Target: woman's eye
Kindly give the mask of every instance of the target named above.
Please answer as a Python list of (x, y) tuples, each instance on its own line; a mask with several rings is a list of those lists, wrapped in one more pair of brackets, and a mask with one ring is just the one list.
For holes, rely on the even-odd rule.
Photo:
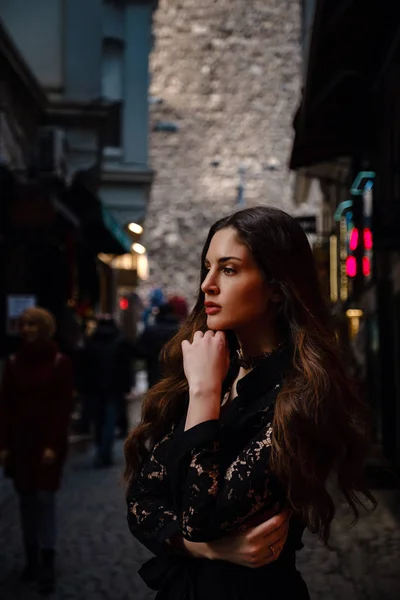
[(233, 275), (237, 272), (232, 268), (228, 267), (224, 267), (223, 270), (224, 274), (229, 275)]

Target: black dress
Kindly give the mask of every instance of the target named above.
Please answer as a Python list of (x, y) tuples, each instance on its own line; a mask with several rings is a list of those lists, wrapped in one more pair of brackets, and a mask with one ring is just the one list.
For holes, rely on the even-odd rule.
[[(276, 507), (276, 513), (285, 506), (285, 493), (268, 467), (271, 441), (274, 404), (290, 360), (290, 351), (285, 348), (267, 358), (238, 382), (236, 398), (221, 408), (220, 420), (209, 420), (184, 432), (185, 418), (154, 446), (128, 491), (128, 524), (133, 535), (156, 555), (141, 568), (139, 573), (150, 588), (158, 591), (156, 600), (309, 600), (307, 588), (295, 566), (295, 552), (302, 548), (301, 538), (305, 526), (297, 519), (292, 517), (285, 549), (275, 562), (257, 569), (242, 567), (225, 561), (194, 558), (178, 554), (165, 541), (181, 531), (185, 539), (195, 542), (209, 542), (249, 527), (265, 511)], [(229, 390), (238, 372), (238, 365), (233, 364), (224, 385), (223, 394)]]

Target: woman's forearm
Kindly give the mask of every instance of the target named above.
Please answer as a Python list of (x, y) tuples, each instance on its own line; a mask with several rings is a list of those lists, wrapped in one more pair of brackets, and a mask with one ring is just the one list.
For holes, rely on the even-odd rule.
[(215, 542), (210, 542), (206, 543), (200, 542), (191, 542), (187, 540), (183, 539), (183, 547), (186, 553), (190, 554), (193, 558), (205, 558), (211, 560), (227, 560), (225, 556), (218, 548)]
[[(177, 551), (195, 558), (200, 558), (212, 560), (219, 560), (250, 568), (258, 568), (278, 559), (285, 545), (288, 533), (289, 514), (285, 511), (247, 530), (206, 543), (196, 543), (185, 540), (181, 534), (175, 538), (179, 545)], [(270, 550), (272, 545), (275, 551)]]
[(207, 388), (203, 387), (203, 389), (195, 388), (196, 389), (190, 388), (189, 393), (189, 404), (185, 427), (185, 431), (199, 424), (209, 420), (215, 420), (219, 419), (220, 414), (221, 392), (220, 388), (211, 387)]
[(211, 560), (224, 560), (228, 562), (235, 562), (232, 552), (232, 538), (229, 537), (225, 538), (221, 538), (212, 542), (202, 543), (191, 542), (183, 539), (183, 547), (187, 553), (191, 554), (195, 558), (205, 558)]
[(217, 559), (212, 549), (212, 543), (195, 542), (191, 542), (187, 540), (183, 539), (183, 547), (187, 553), (189, 553), (192, 557), (197, 558), (206, 558), (212, 560)]
[(177, 553), (182, 554), (188, 554), (195, 558), (203, 558), (214, 559), (218, 558), (213, 550), (213, 543), (192, 542), (187, 540), (183, 538), (182, 534), (178, 534), (168, 540), (167, 541), (168, 545), (172, 547)]

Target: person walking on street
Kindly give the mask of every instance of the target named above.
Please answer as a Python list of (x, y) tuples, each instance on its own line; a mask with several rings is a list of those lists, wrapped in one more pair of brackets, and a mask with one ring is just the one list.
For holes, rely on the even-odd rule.
[(81, 353), (79, 370), (81, 374), (79, 384), (80, 392), (86, 395), (90, 407), (89, 411), (94, 425), (96, 450), (95, 467), (107, 467), (113, 465), (113, 449), (116, 425), (122, 411), (126, 412), (126, 402), (125, 397), (131, 390), (132, 373), (131, 364), (134, 350), (121, 333), (112, 317), (103, 316), (98, 319), (96, 330), (87, 340), (86, 344)]
[(63, 468), (67, 453), (69, 423), (73, 405), (73, 378), (70, 360), (58, 351), (57, 345), (52, 341), (55, 330), (55, 320), (51, 313), (42, 308), (30, 308), (23, 313), (21, 320), (22, 345), (19, 351), (6, 362), (0, 393), (0, 456), (6, 475), (12, 478), (19, 500), (20, 514), (26, 560), (26, 565), (21, 577), (24, 582), (31, 582), (38, 579), (40, 590), (44, 593), (50, 593), (54, 590), (55, 580), (54, 564), (56, 545), (56, 493), (60, 486)]
[(154, 324), (155, 317), (161, 305), (165, 304), (166, 300), (163, 292), (161, 288), (153, 288), (150, 293), (148, 300), (148, 304), (144, 310), (141, 317), (142, 321), (143, 328), (148, 326)]
[(173, 308), (168, 302), (159, 306), (159, 311), (155, 318), (155, 323), (147, 326), (138, 340), (136, 346), (136, 355), (145, 359), (146, 363), (148, 382), (148, 386), (151, 387), (161, 379), (162, 375), (160, 368), (160, 354), (164, 345), (168, 342), (175, 336), (179, 329), (180, 324), (178, 318), (174, 315)]
[(218, 221), (211, 228), (201, 256), (201, 283), (195, 308), (163, 353), (166, 377), (148, 391), (144, 400), (141, 423), (131, 433), (125, 445), (128, 521), (131, 533), (156, 555), (138, 572), (150, 588), (158, 591), (157, 600), (309, 600), (307, 586), (296, 567), (296, 552), (302, 548), (303, 529), (307, 527), (327, 544), (336, 506), (327, 482), (334, 478), (341, 496), (357, 519), (361, 507), (374, 508), (376, 502), (364, 480), (363, 468), (368, 449), (367, 411), (352, 387), (340, 356), (337, 340), (320, 292), (313, 256), (306, 235), (297, 221), (279, 209), (264, 206), (245, 209)]

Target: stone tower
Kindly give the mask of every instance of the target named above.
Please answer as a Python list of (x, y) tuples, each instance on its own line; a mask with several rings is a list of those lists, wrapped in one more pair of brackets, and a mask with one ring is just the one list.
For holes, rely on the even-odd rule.
[(287, 165), (293, 136), (292, 123), (299, 96), (300, 72), (300, 13), (298, 0), (160, 0), (154, 21), (155, 45), (151, 62), (151, 163), (156, 172), (146, 223), (145, 244), (149, 251), (150, 273), (149, 285), (162, 286), (167, 292), (184, 294), (192, 301), (199, 284), (200, 251), (210, 225), (219, 218), (237, 209), (240, 196), (238, 189), (241, 178), (244, 184), (245, 205), (271, 204), (294, 214), (300, 210), (292, 204), (292, 180)]

